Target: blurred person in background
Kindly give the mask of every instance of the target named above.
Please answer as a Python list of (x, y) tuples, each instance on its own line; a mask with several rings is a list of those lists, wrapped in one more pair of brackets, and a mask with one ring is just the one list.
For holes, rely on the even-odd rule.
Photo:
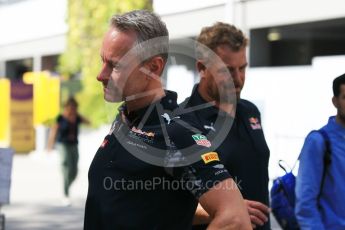
[[(268, 175), (269, 149), (266, 142), (261, 124), (261, 117), (258, 108), (251, 102), (241, 98), (241, 92), (245, 82), (245, 74), (247, 65), (246, 50), (248, 40), (241, 30), (232, 25), (226, 23), (218, 22), (212, 26), (203, 28), (197, 39), (200, 45), (196, 47), (197, 55), (197, 61), (196, 66), (200, 76), (200, 83), (195, 85), (191, 96), (184, 101), (180, 107), (188, 108), (195, 107), (215, 101), (215, 105), (207, 108), (193, 111), (195, 117), (202, 123), (205, 132), (216, 135), (222, 127), (215, 126), (216, 120), (223, 116), (233, 118), (233, 123), (229, 132), (216, 151), (219, 155), (221, 161), (237, 183), (244, 199), (253, 226), (257, 229), (270, 229), (269, 212), (269, 198), (268, 185), (269, 179)], [(206, 229), (209, 221), (209, 216), (199, 204), (194, 221), (194, 229)], [(225, 66), (218, 69), (212, 69), (213, 65), (209, 65), (208, 55), (204, 50), (204, 46), (213, 51), (223, 62)], [(236, 114), (232, 114), (232, 105), (236, 102)]]
[[(345, 229), (345, 161), (345, 74), (334, 79), (333, 84), (333, 95), (332, 102), (337, 111), (336, 116), (330, 116), (327, 124), (318, 131), (312, 131), (306, 138), (301, 152), (299, 169), (296, 181), (296, 200), (295, 213), (301, 229), (304, 230), (314, 229), (321, 230), (341, 230)], [(320, 132), (324, 133), (324, 137)]]
[(72, 96), (65, 102), (62, 114), (58, 115), (56, 122), (52, 127), (50, 133), (48, 141), (48, 151), (52, 150), (56, 141), (57, 143), (57, 148), (59, 152), (61, 159), (61, 166), (63, 178), (64, 197), (62, 201), (65, 206), (70, 205), (70, 192), (69, 194), (70, 187), (74, 180), (76, 179), (78, 171), (78, 161), (79, 157), (78, 144), (78, 139), (79, 127), (81, 123), (90, 124), (89, 120), (80, 115), (77, 110), (78, 108), (78, 103)]

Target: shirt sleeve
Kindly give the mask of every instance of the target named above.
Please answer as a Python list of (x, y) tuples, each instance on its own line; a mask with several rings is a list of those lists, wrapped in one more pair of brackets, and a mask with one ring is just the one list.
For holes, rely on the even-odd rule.
[[(227, 170), (220, 161), (217, 151), (213, 147), (211, 142), (204, 133), (192, 129), (175, 123), (168, 130), (170, 138), (175, 148), (176, 148), (174, 152), (178, 159), (171, 157), (170, 162), (175, 162), (175, 166), (170, 164), (171, 173), (173, 177), (181, 182), (184, 187), (188, 190), (198, 199), (211, 188), (215, 186), (220, 182), (231, 177)], [(182, 161), (186, 164), (182, 166), (175, 167), (178, 161)]]
[(80, 125), (82, 122), (82, 118), (78, 113), (76, 121), (77, 125)]
[(320, 133), (315, 132), (311, 132), (307, 137), (301, 152), (299, 169), (295, 187), (296, 199), (295, 213), (301, 229), (316, 229), (320, 230), (325, 229), (324, 227), (318, 207), (318, 197), (320, 193), (322, 176), (324, 169), (324, 162), (325, 146), (323, 138)]

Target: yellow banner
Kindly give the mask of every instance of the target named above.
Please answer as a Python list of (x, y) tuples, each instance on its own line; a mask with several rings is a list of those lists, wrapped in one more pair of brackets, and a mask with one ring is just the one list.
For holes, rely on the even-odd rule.
[(43, 124), (56, 118), (59, 113), (60, 107), (60, 82), (59, 78), (50, 76), (49, 72), (29, 72), (24, 75), (24, 82), (33, 84), (34, 90), (34, 124), (35, 125)]
[(9, 80), (4, 78), (0, 78), (0, 146), (7, 147), (8, 147), (9, 139), (9, 127), (10, 119), (9, 121), (10, 101), (10, 82)]
[(46, 120), (55, 120), (60, 111), (60, 79), (56, 77), (50, 77), (48, 80), (48, 86), (49, 92), (48, 90), (47, 96), (49, 99), (49, 101), (46, 112)]
[(10, 128), (11, 132), (10, 137), (10, 146), (14, 149), (16, 153), (27, 153), (35, 149), (35, 133), (33, 125), (33, 90), (32, 85), (27, 85), (20, 81), (11, 81), (11, 97), (10, 120), (11, 127)]

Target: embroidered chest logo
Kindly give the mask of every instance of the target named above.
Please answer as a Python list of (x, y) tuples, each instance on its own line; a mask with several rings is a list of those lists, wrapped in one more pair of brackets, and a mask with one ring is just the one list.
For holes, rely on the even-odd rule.
[(209, 124), (211, 125), (204, 125), (204, 128), (206, 129), (213, 130), (211, 131), (216, 132), (216, 130), (213, 125), (213, 123)]
[(129, 133), (129, 136), (135, 139), (143, 141), (149, 143), (153, 143), (154, 138), (155, 134), (154, 132), (150, 132), (142, 131), (141, 129), (137, 129), (137, 128), (133, 126)]
[(197, 145), (206, 146), (204, 147), (209, 147), (211, 146), (211, 142), (208, 140), (207, 139), (204, 135), (198, 134), (194, 134), (196, 135), (192, 135), (192, 137), (196, 143)]
[(108, 143), (109, 141), (106, 139), (104, 139), (100, 147), (100, 148), (104, 148)]
[(168, 126), (169, 125), (171, 121), (175, 119), (179, 119), (181, 117), (177, 116), (172, 118), (170, 118), (169, 114), (165, 113), (162, 115), (161, 115), (167, 122)]
[(255, 130), (262, 129), (261, 125), (258, 118), (252, 117), (250, 119), (249, 117), (249, 122), (252, 129)]

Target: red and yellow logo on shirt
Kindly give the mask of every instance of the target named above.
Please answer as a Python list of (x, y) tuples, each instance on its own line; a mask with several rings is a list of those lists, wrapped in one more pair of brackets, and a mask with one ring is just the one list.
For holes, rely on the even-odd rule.
[(206, 164), (213, 161), (219, 161), (219, 158), (217, 153), (215, 152), (208, 152), (210, 153), (206, 153), (202, 155), (201, 156), (201, 157), (203, 160), (205, 164)]
[(108, 140), (106, 139), (104, 139), (100, 147), (100, 148), (104, 148), (108, 143)]
[(252, 118), (249, 118), (250, 125), (253, 130), (262, 129), (259, 119), (254, 117), (250, 117)]

